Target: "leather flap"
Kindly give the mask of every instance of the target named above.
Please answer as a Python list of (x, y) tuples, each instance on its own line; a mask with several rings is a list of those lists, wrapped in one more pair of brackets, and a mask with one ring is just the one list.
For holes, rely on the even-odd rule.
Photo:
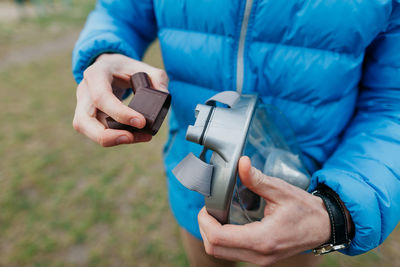
[(220, 93), (219, 93), (208, 99), (205, 103), (207, 105), (215, 106), (217, 101), (218, 102), (228, 105), (229, 107), (233, 107), (240, 97), (240, 94), (235, 91), (225, 91)]
[(210, 196), (211, 186), (211, 179), (213, 171), (213, 165), (208, 164), (197, 157), (193, 153), (189, 153), (172, 171), (176, 177), (185, 187), (189, 189), (200, 193), (205, 196)]

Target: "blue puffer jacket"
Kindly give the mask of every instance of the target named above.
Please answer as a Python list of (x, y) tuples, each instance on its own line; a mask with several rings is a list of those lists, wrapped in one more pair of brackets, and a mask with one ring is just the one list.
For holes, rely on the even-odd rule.
[[(173, 98), (168, 142), (164, 150), (171, 207), (180, 225), (200, 239), (196, 215), (203, 204), (203, 196), (183, 188), (170, 171), (190, 151), (200, 153), (199, 146), (184, 140), (187, 125), (194, 123), (194, 107), (220, 90), (235, 90), (245, 93), (257, 92), (266, 103), (272, 103), (285, 113), (294, 129), (301, 148), (308, 160), (309, 169), (313, 172), (312, 189), (319, 183), (325, 183), (339, 194), (350, 212), (355, 225), (356, 233), (350, 248), (344, 252), (352, 256), (369, 250), (381, 244), (398, 223), (400, 216), (400, 0), (345, 1), (299, 0), (278, 1), (262, 0), (129, 0), (122, 1), (100, 0), (90, 16), (73, 53), (73, 72), (78, 83), (82, 79), (83, 70), (100, 54), (106, 52), (121, 53), (136, 59), (141, 58), (149, 43), (158, 36), (161, 46), (166, 70), (170, 78), (169, 88)], [(313, 161), (322, 165), (316, 170)]]

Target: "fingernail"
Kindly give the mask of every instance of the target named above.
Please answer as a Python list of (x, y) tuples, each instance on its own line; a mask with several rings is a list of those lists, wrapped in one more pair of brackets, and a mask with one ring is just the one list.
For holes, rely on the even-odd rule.
[(129, 144), (130, 142), (129, 138), (127, 136), (123, 135), (124, 136), (120, 136), (116, 139), (116, 143), (117, 145), (122, 144)]
[(143, 127), (142, 122), (139, 118), (132, 118), (130, 121), (131, 126), (133, 126), (137, 128), (141, 128)]

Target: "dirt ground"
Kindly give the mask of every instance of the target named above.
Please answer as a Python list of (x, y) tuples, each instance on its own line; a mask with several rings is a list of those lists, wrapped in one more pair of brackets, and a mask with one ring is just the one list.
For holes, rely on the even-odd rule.
[(20, 6), (16, 6), (14, 3), (10, 2), (0, 2), (0, 23), (5, 22), (16, 21), (24, 17), (26, 18), (30, 18), (35, 16), (35, 10), (33, 6), (31, 5), (24, 6), (24, 7)]

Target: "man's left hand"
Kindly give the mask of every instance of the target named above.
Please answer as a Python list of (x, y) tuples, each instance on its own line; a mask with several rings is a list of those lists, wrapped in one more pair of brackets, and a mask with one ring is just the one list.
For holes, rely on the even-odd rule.
[(254, 222), (244, 225), (222, 225), (203, 208), (198, 215), (200, 230), (207, 253), (216, 257), (236, 261), (243, 261), (261, 265), (268, 265), (283, 259), (316, 247), (327, 242), (331, 235), (331, 229), (329, 215), (321, 198), (315, 196), (280, 179), (267, 176), (252, 166), (249, 157), (242, 157), (239, 162), (239, 175), (243, 184), (249, 189), (266, 200), (267, 204), (264, 213), (264, 218), (260, 221)]

